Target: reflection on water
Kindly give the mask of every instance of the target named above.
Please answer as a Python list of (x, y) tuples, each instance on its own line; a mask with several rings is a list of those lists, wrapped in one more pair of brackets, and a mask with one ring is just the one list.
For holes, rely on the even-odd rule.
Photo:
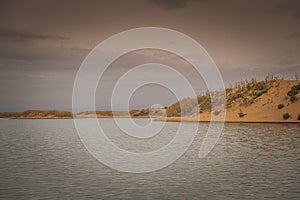
[[(161, 170), (144, 174), (136, 174), (122, 173), (111, 169), (103, 165), (93, 158), (85, 149), (81, 143), (74, 128), (73, 120), (0, 120), (0, 199), (7, 199), (158, 199), (261, 199), (265, 198), (278, 199), (297, 199), (300, 194), (300, 125), (272, 124), (242, 124), (238, 123), (226, 124), (223, 134), (218, 143), (210, 154), (205, 159), (198, 159), (198, 153), (202, 140), (209, 123), (202, 123), (196, 139), (189, 149), (181, 158), (171, 165)], [(112, 119), (101, 119), (101, 124), (107, 131), (110, 138), (123, 148), (131, 150), (145, 150), (147, 143), (137, 142), (121, 133), (114, 125)], [(151, 148), (158, 148), (171, 140), (179, 123), (167, 123), (163, 132), (151, 139)]]

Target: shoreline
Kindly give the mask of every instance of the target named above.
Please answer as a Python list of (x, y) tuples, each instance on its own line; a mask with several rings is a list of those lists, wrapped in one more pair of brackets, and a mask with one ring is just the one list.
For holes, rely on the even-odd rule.
[[(246, 120), (242, 121), (235, 121), (233, 120), (227, 121), (225, 119), (224, 123), (248, 123), (256, 124), (260, 123), (269, 124), (300, 124), (300, 120), (298, 121), (249, 121)], [(166, 122), (185, 122), (196, 123), (194, 122), (203, 123), (211, 123), (209, 122), (216, 123), (223, 123), (222, 121), (215, 121), (199, 120), (200, 121), (194, 120), (182, 120), (182, 121), (178, 119), (167, 119)], [(159, 121), (165, 121), (163, 120), (156, 120)]]
[[(275, 124), (300, 124), (300, 120), (225, 120), (224, 123), (256, 123)], [(195, 119), (191, 118), (185, 118), (181, 119), (181, 117), (172, 117), (168, 118), (155, 118), (154, 121), (158, 121), (175, 122), (185, 122), (196, 123), (194, 122), (203, 123), (211, 123), (209, 122), (218, 123), (223, 123), (222, 121), (200, 120)], [(24, 120), (29, 119), (56, 119), (87, 119), (96, 118), (94, 117), (20, 117), (18, 118), (1, 118), (4, 119)], [(127, 118), (131, 118), (132, 117), (127, 117), (126, 116), (122, 117), (102, 116), (101, 117), (97, 117), (97, 119), (107, 119), (118, 118), (122, 118), (126, 119)], [(145, 116), (143, 117), (133, 117), (132, 118), (136, 119), (143, 119), (150, 118)]]

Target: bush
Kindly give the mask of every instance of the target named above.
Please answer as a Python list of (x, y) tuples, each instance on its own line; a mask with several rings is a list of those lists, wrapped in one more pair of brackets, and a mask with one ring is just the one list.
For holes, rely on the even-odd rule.
[(289, 113), (285, 113), (281, 116), (283, 116), (283, 119), (287, 119), (290, 118), (290, 114)]
[(242, 112), (241, 112), (237, 114), (240, 116), (238, 117), (245, 117), (243, 116), (247, 115)]
[(297, 101), (298, 99), (298, 97), (294, 95), (290, 97), (290, 101), (293, 103)]
[(299, 93), (298, 92), (297, 90), (292, 90), (292, 89), (286, 93), (288, 94), (286, 95), (290, 96), (294, 96)]
[(194, 108), (198, 106), (198, 104), (197, 99), (187, 98), (185, 99), (183, 99), (180, 103), (181, 108), (180, 108), (182, 115), (187, 116), (185, 115), (193, 114), (191, 113), (193, 109)]
[(266, 89), (259, 91), (254, 91), (253, 93), (253, 97), (254, 99), (260, 96), (265, 93), (267, 93), (268, 90)]
[(169, 107), (166, 111), (167, 117), (180, 117), (180, 115), (176, 110), (172, 109), (169, 109)]
[(278, 109), (281, 109), (285, 106), (282, 104), (278, 104), (277, 108), (278, 106)]
[(300, 114), (298, 114), (297, 120), (300, 120)]
[(237, 92), (231, 95), (231, 99), (234, 100), (235, 100), (239, 98), (244, 97), (244, 94), (240, 92), (242, 91), (237, 91)]
[(210, 111), (212, 106), (211, 103), (211, 98), (208, 94), (208, 97), (207, 95), (205, 96), (199, 96), (197, 97), (200, 111), (202, 112), (205, 111)]
[(266, 89), (266, 83), (262, 81), (260, 82), (259, 82), (253, 85), (253, 88), (256, 90), (262, 90)]
[(287, 95), (290, 96), (290, 101), (293, 103), (297, 101), (298, 99), (298, 97), (296, 95), (299, 93), (300, 89), (300, 83), (291, 87), (290, 91), (287, 92)]
[(232, 90), (232, 88), (226, 88), (225, 92), (227, 93), (225, 94), (229, 94)]
[(216, 116), (220, 113), (220, 110), (216, 110), (212, 113)]
[(288, 97), (289, 96), (293, 96), (297, 95), (300, 90), (300, 83), (297, 85), (295, 85), (291, 87), (290, 91), (287, 92)]

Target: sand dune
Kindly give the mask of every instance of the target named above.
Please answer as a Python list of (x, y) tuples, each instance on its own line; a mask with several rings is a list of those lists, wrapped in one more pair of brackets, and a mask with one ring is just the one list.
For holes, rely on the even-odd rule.
[[(225, 121), (228, 122), (278, 122), (282, 123), (287, 122), (293, 122), (300, 123), (300, 120), (298, 120), (298, 115), (300, 115), (300, 91), (295, 96), (296, 101), (292, 102), (287, 94), (291, 89), (294, 85), (300, 84), (300, 81), (296, 80), (275, 80), (270, 83), (270, 87), (267, 92), (262, 94), (258, 97), (254, 99), (251, 92), (247, 91), (248, 95), (247, 95), (232, 102), (228, 106), (226, 110), (226, 114)], [(212, 115), (210, 111), (205, 111), (199, 115), (200, 117), (195, 116), (177, 117), (169, 117), (165, 119), (161, 118), (160, 120), (175, 121), (211, 121), (211, 117)], [(287, 112), (290, 116), (288, 119), (284, 119), (282, 115)], [(224, 117), (225, 113), (221, 112), (218, 117), (221, 119)], [(246, 100), (252, 99), (247, 105), (242, 103)], [(278, 108), (278, 104), (282, 104), (283, 108)], [(239, 113), (246, 114), (242, 117), (239, 116)], [(233, 92), (237, 91), (237, 87), (232, 89)]]

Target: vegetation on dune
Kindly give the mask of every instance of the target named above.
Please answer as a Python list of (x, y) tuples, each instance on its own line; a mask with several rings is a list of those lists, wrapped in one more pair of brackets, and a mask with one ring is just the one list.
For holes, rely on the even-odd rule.
[(290, 91), (287, 92), (287, 95), (290, 96), (297, 95), (300, 90), (300, 83), (291, 87)]
[(260, 96), (265, 93), (267, 93), (267, 92), (270, 88), (270, 83), (267, 81), (263, 81), (253, 84), (251, 84), (252, 86), (251, 90), (253, 91), (252, 94), (252, 95), (254, 99)]
[(149, 109), (143, 109), (139, 110), (135, 109), (136, 110), (130, 110), (129, 112), (127, 111), (96, 111), (96, 115), (99, 117), (114, 117), (112, 116), (119, 117), (125, 117), (129, 116), (129, 115), (133, 117), (148, 116), (149, 114)]
[(204, 96), (198, 96), (197, 99), (193, 98), (186, 98), (180, 101), (175, 103), (168, 107), (167, 107), (166, 111), (167, 117), (173, 117), (186, 116), (194, 114), (200, 112), (206, 111), (210, 111), (211, 107), (211, 98), (208, 94)]
[(211, 111), (212, 103), (214, 102), (211, 102), (211, 97), (208, 93), (204, 96), (198, 96), (197, 100), (198, 100), (199, 109), (200, 113), (204, 112), (205, 111)]
[(282, 115), (283, 119), (287, 119), (290, 118), (290, 114), (289, 113), (285, 113)]
[(298, 114), (297, 120), (300, 120), (300, 114)]
[[(280, 83), (279, 79), (275, 77), (267, 77), (262, 81), (258, 81), (255, 79), (249, 80), (251, 81), (246, 80), (236, 83), (234, 87), (225, 89), (227, 107), (229, 108), (235, 105), (240, 107), (245, 106), (249, 106), (255, 102), (257, 102), (259, 97), (266, 93), (273, 87), (279, 87)], [(166, 112), (168, 117), (174, 117), (183, 116), (189, 114), (194, 114), (198, 110), (194, 108), (199, 108), (200, 113), (205, 112), (210, 112), (212, 107), (212, 106), (220, 104), (218, 101), (218, 97), (212, 99), (217, 102), (212, 102), (211, 95), (215, 95), (219, 93), (208, 93), (208, 92), (204, 95), (197, 97), (198, 103), (194, 100), (196, 99), (187, 98), (175, 103), (168, 107), (167, 106)], [(299, 85), (293, 87), (292, 90), (294, 90), (288, 94), (297, 94), (300, 87), (300, 83)], [(282, 109), (284, 106), (282, 103), (277, 106), (278, 109)], [(218, 111), (214, 111), (213, 115), (218, 115), (219, 113)], [(295, 101), (295, 97), (291, 96), (291, 100)], [(242, 117), (246, 114), (241, 113), (240, 117)]]
[(284, 104), (278, 104), (277, 108), (280, 109), (282, 109), (284, 106)]
[(130, 116), (135, 117), (140, 117), (149, 116), (150, 110), (148, 109), (144, 109), (140, 110), (130, 110)]
[(296, 95), (299, 93), (300, 89), (300, 82), (299, 84), (292, 86), (290, 90), (287, 92), (287, 96), (288, 96), (290, 97), (290, 101), (293, 103), (297, 101), (298, 99), (298, 97)]
[(172, 107), (168, 107), (170, 108), (167, 108), (166, 113), (167, 117), (180, 117), (180, 115), (181, 117), (180, 112), (178, 112), (174, 109)]
[(290, 101), (293, 103), (297, 101), (298, 99), (298, 97), (294, 95), (290, 97)]
[(220, 110), (216, 110), (212, 113), (216, 116), (219, 115), (221, 111)]
[(256, 79), (252, 79), (251, 81), (247, 81), (247, 80), (236, 83), (235, 88), (231, 89), (226, 89), (227, 102), (227, 106), (229, 107), (235, 102), (239, 104), (239, 106), (248, 106), (255, 102), (253, 101), (265, 93), (267, 93), (270, 88), (275, 80), (274, 78), (270, 79), (268, 77), (263, 81), (257, 82)]
[(114, 117), (112, 116), (119, 117), (126, 117), (130, 115), (130, 116), (134, 117), (138, 117), (149, 116), (150, 110), (151, 109), (143, 109), (139, 110), (135, 109), (136, 110), (124, 111), (96, 111), (97, 116), (100, 117)]
[(246, 114), (242, 112), (240, 112), (238, 113), (239, 117), (244, 117)]
[(113, 114), (113, 112), (111, 111), (96, 111), (96, 115), (99, 116), (112, 116)]

